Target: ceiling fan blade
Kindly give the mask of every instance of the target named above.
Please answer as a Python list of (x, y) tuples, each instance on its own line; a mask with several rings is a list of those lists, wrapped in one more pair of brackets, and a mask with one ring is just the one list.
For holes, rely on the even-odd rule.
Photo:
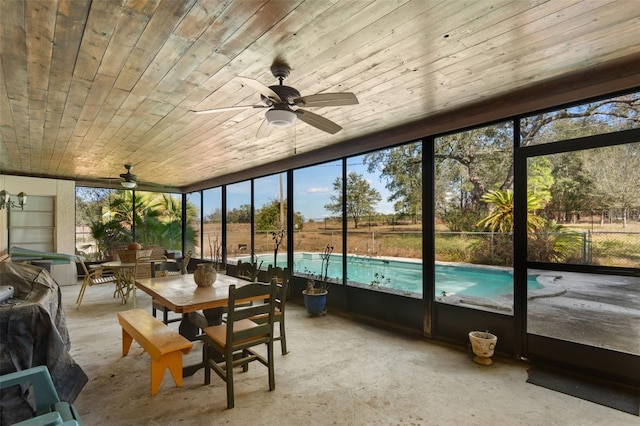
[(294, 111), (298, 118), (308, 124), (321, 130), (329, 133), (334, 134), (342, 130), (342, 127), (332, 121), (325, 118), (321, 116), (302, 109), (297, 109), (299, 110)]
[(269, 106), (263, 105), (244, 105), (242, 106), (238, 106), (224, 107), (205, 110), (191, 110), (189, 111), (198, 114), (204, 114), (229, 111), (253, 108), (260, 109), (265, 108), (269, 108)]
[(282, 101), (278, 94), (271, 89), (265, 85), (256, 80), (245, 77), (238, 76), (237, 78), (241, 81), (246, 85), (252, 88), (267, 98), (275, 100), (279, 102), (283, 102)]
[(268, 120), (264, 119), (259, 128), (256, 135), (256, 138), (259, 139), (269, 136), (273, 130), (273, 127), (269, 125), (269, 124)]
[(349, 92), (343, 92), (341, 93), (328, 93), (318, 94), (300, 97), (293, 101), (294, 105), (308, 107), (315, 107), (338, 106), (359, 104), (358, 100), (354, 94)]

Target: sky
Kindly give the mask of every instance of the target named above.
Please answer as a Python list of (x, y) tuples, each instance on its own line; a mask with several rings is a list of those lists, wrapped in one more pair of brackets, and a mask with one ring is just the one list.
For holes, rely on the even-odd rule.
[[(333, 193), (333, 183), (337, 177), (341, 176), (341, 160), (294, 170), (294, 210), (304, 216), (305, 220), (313, 219), (317, 221), (333, 215), (323, 207), (330, 202), (330, 197)], [(354, 171), (364, 177), (380, 194), (382, 199), (376, 207), (376, 211), (387, 214), (393, 213), (393, 203), (387, 201), (390, 192), (384, 187), (385, 182), (381, 180), (378, 174), (368, 172), (366, 166), (362, 164), (362, 156), (350, 158), (347, 163), (348, 172)], [(279, 198), (280, 190), (279, 174), (256, 179), (254, 184), (255, 194), (255, 204), (257, 208)], [(227, 186), (227, 198), (228, 208), (232, 209), (250, 203), (250, 186), (248, 181)], [(217, 207), (205, 195), (205, 214), (212, 211)], [(283, 181), (283, 189), (286, 197), (286, 175), (282, 173)]]

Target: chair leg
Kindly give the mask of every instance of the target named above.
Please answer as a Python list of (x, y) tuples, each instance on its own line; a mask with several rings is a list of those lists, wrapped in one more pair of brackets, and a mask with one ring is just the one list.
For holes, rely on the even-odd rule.
[(234, 408), (234, 389), (233, 366), (233, 354), (227, 354), (231, 356), (226, 356), (226, 376), (225, 378), (227, 386), (226, 385), (227, 391), (227, 405), (228, 409)]
[(284, 318), (282, 318), (280, 322), (280, 339), (282, 355), (284, 355), (288, 354), (288, 351), (286, 345), (286, 338), (285, 327)]
[(269, 381), (269, 390), (271, 391), (275, 390), (275, 380), (274, 357), (274, 351), (273, 338), (267, 345), (268, 348), (267, 353), (268, 358), (267, 363), (268, 361)]
[(81, 286), (81, 287), (81, 288), (76, 301), (77, 307), (79, 308), (83, 298), (84, 294), (86, 290), (87, 284), (84, 280)]
[(211, 368), (210, 364), (209, 347), (206, 343), (203, 345), (202, 360), (204, 367), (204, 384), (206, 385), (210, 385)]

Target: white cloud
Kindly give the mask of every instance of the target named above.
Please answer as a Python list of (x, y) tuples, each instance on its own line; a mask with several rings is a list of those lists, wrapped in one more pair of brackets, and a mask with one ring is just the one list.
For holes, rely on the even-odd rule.
[(329, 192), (329, 188), (327, 187), (309, 187), (306, 192), (310, 194), (313, 193), (327, 193)]

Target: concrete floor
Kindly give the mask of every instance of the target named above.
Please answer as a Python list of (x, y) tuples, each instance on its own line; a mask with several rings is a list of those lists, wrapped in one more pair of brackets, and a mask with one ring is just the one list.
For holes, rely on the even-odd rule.
[[(314, 318), (308, 317), (303, 307), (289, 303), (287, 310), (287, 334), (290, 353), (283, 357), (276, 342), (276, 390), (269, 393), (266, 368), (254, 362), (248, 372), (236, 374), (235, 409), (227, 410), (224, 382), (213, 374), (211, 384), (205, 387), (202, 370), (184, 380), (183, 387), (177, 388), (167, 371), (158, 395), (150, 397), (150, 357), (134, 342), (127, 358), (121, 356), (121, 334), (115, 312), (132, 308), (132, 301), (125, 305), (112, 298), (113, 286), (105, 285), (88, 288), (80, 311), (74, 305), (79, 286), (62, 286), (63, 299), (72, 346), (71, 353), (89, 377), (89, 381), (74, 403), (85, 425), (197, 425), (220, 424), (299, 425), (483, 425), (492, 424), (521, 425), (637, 425), (639, 417), (526, 383), (528, 364), (495, 356), (493, 365), (488, 367), (475, 364), (470, 353), (461, 348), (398, 334), (333, 314)], [(151, 299), (138, 291), (137, 306), (150, 311)], [(201, 358), (200, 346), (196, 346), (184, 361)]]

